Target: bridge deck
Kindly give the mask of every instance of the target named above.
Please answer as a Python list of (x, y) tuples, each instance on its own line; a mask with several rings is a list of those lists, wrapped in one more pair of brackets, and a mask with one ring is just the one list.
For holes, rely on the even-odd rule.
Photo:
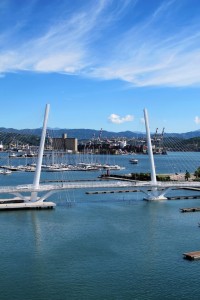
[(200, 188), (200, 182), (157, 182), (156, 185), (149, 181), (123, 181), (117, 180), (109, 181), (101, 180), (97, 181), (95, 180), (94, 181), (80, 182), (76, 181), (72, 182), (51, 184), (40, 184), (39, 188), (35, 189), (32, 184), (13, 186), (4, 186), (0, 187), (0, 194), (8, 193), (31, 192), (37, 192), (59, 190), (75, 189), (96, 188), (124, 188), (128, 187), (141, 188), (153, 188), (155, 187), (159, 189), (176, 188)]

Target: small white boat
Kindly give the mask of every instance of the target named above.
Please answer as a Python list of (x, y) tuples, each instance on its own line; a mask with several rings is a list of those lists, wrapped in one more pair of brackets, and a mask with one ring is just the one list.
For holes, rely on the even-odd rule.
[(17, 157), (16, 153), (10, 153), (9, 156), (9, 158), (16, 158)]
[(66, 166), (61, 164), (54, 164), (52, 165), (42, 165), (42, 171), (49, 172), (60, 172), (67, 171), (70, 169)]
[(102, 165), (103, 170), (104, 169), (115, 170), (120, 170), (125, 169), (125, 167), (121, 167), (118, 165), (113, 165), (106, 164)]
[(58, 172), (69, 171), (69, 168), (65, 167), (67, 168), (63, 167), (51, 167), (53, 168), (48, 168), (44, 171), (49, 172)]
[(12, 171), (7, 169), (4, 169), (2, 173), (0, 174), (7, 175), (8, 175), (12, 173)]
[(138, 160), (136, 159), (130, 159), (129, 162), (133, 164), (137, 164), (138, 162)]

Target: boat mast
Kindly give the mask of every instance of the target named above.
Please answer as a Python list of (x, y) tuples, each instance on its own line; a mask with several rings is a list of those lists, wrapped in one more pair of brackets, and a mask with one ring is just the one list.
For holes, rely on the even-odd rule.
[[(45, 140), (46, 136), (46, 132), (48, 116), (49, 114), (50, 104), (46, 104), (46, 107), (45, 112), (43, 125), (42, 132), (39, 149), (37, 161), (35, 173), (33, 183), (33, 187), (34, 189), (38, 189), (39, 187), (40, 177), (41, 173), (41, 169), (43, 156)], [(36, 201), (37, 199), (37, 192), (32, 192), (31, 195), (31, 201)]]

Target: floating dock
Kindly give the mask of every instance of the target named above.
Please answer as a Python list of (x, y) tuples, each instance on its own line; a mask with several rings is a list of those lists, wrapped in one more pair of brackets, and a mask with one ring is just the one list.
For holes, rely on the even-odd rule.
[(200, 197), (200, 195), (192, 195), (190, 196), (171, 196), (166, 198), (169, 200), (182, 200), (186, 199), (190, 200), (195, 199), (199, 199)]
[(200, 251), (197, 251), (193, 252), (183, 253), (184, 258), (190, 260), (199, 260), (200, 258)]
[(187, 212), (195, 212), (200, 211), (200, 207), (195, 207), (197, 208), (181, 208), (180, 211), (184, 213)]
[(139, 192), (139, 190), (108, 190), (106, 191), (88, 191), (85, 193), (91, 195), (98, 194), (107, 194), (120, 193)]
[(56, 206), (56, 204), (52, 202), (42, 202), (37, 201), (33, 202), (29, 202), (15, 203), (10, 203), (0, 204), (0, 211), (3, 210), (16, 210), (33, 209), (54, 209), (52, 208)]
[[(132, 189), (128, 190), (110, 190), (94, 191), (90, 191), (84, 192), (89, 195), (101, 194), (105, 194), (122, 193), (127, 193), (140, 192), (140, 190), (136, 189)], [(166, 196), (167, 200), (182, 200), (186, 199), (190, 200), (195, 199), (199, 199), (200, 197), (200, 195), (194, 195), (190, 196)], [(152, 190), (147, 190), (150, 191)], [(162, 190), (161, 188), (160, 190)]]
[(198, 187), (182, 187), (181, 189), (185, 190), (189, 190), (200, 191), (200, 188)]

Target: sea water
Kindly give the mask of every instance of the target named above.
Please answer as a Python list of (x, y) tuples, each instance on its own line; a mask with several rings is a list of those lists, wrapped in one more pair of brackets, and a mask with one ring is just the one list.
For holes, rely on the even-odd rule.
[[(10, 211), (0, 212), (0, 235), (1, 239), (0, 264), (0, 300), (43, 299), (53, 300), (76, 299), (114, 299), (153, 299), (199, 299), (199, 291), (200, 261), (188, 261), (183, 259), (183, 253), (193, 251), (200, 250), (200, 229), (198, 225), (200, 218), (200, 213), (181, 213), (179, 209), (183, 207), (200, 206), (199, 200), (178, 200), (151, 202), (143, 201), (142, 193), (134, 193), (87, 195), (85, 190), (77, 190), (53, 195), (49, 200), (57, 202), (57, 207), (52, 210), (28, 211)], [(188, 169), (191, 173), (200, 163), (200, 153), (193, 153), (191, 158), (188, 154), (170, 153), (166, 155), (155, 156), (156, 169), (160, 172), (178, 172)], [(117, 163), (127, 168), (116, 173), (145, 172), (149, 171), (148, 159), (145, 155), (135, 156), (139, 161), (138, 165), (130, 165), (128, 156), (120, 156), (110, 157), (110, 163)], [(41, 180), (53, 179), (58, 180), (60, 175), (64, 179), (97, 179), (101, 172), (71, 172), (64, 175), (42, 173)], [(0, 176), (0, 185), (32, 183), (33, 173), (16, 172), (8, 176)], [(171, 191), (173, 195), (182, 194), (192, 194), (188, 191)], [(98, 155), (97, 159), (103, 159)], [(196, 196), (199, 192), (193, 192)]]

